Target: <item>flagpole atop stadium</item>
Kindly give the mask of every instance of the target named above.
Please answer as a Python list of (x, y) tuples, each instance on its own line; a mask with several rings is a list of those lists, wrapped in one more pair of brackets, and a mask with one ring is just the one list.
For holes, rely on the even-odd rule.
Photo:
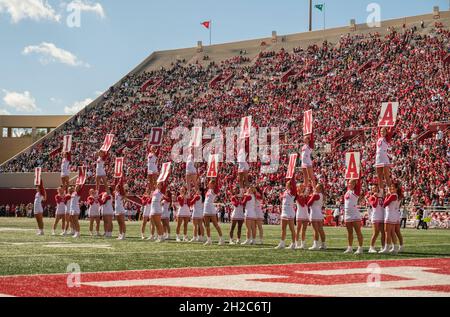
[(210, 37), (210, 47), (212, 44), (212, 20), (210, 20), (210, 29), (209, 27), (210, 35), (209, 33)]
[(309, 30), (311, 33), (312, 29), (312, 7), (313, 3), (312, 5), (312, 0), (310, 0), (309, 3), (310, 4), (309, 7)]

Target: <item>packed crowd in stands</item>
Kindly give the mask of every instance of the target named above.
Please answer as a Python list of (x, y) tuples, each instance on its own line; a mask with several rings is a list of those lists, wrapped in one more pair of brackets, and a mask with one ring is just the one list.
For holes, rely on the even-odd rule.
[[(314, 131), (316, 140), (314, 156), (315, 173), (324, 186), (328, 205), (339, 205), (346, 189), (343, 173), (345, 152), (350, 149), (359, 149), (363, 152), (364, 189), (374, 182), (376, 128), (381, 102), (397, 100), (400, 104), (399, 115), (392, 144), (393, 176), (400, 180), (405, 192), (405, 205), (449, 206), (450, 186), (449, 172), (450, 164), (450, 131), (442, 131), (420, 142), (418, 137), (428, 129), (430, 123), (450, 121), (450, 69), (442, 64), (442, 58), (450, 52), (450, 32), (443, 28), (437, 28), (424, 35), (414, 28), (397, 31), (393, 30), (385, 37), (375, 33), (363, 35), (344, 35), (338, 43), (326, 42), (306, 48), (297, 48), (292, 51), (264, 51), (253, 61), (241, 55), (222, 62), (210, 61), (206, 67), (199, 63), (189, 64), (182, 60), (174, 62), (170, 68), (126, 76), (119, 85), (108, 90), (99, 104), (85, 109), (66, 124), (33, 148), (0, 167), (0, 172), (32, 172), (35, 167), (41, 166), (44, 172), (59, 172), (61, 161), (59, 154), (64, 134), (72, 134), (74, 138), (71, 169), (75, 172), (80, 165), (88, 166), (88, 183), (94, 183), (96, 153), (99, 149), (107, 132), (116, 136), (108, 162), (108, 169), (111, 183), (114, 156), (125, 156), (125, 171), (129, 193), (143, 195), (146, 185), (146, 156), (148, 135), (152, 127), (164, 127), (166, 132), (158, 156), (159, 165), (170, 160), (172, 145), (179, 140), (171, 140), (170, 131), (179, 126), (192, 128), (194, 118), (203, 119), (203, 127), (238, 127), (242, 117), (252, 115), (255, 127), (279, 127), (282, 134), (281, 158), (282, 166), (275, 174), (259, 174), (260, 163), (251, 163), (251, 180), (264, 190), (267, 211), (270, 215), (279, 213), (279, 195), (285, 186), (286, 160), (289, 153), (300, 151), (302, 140), (302, 126), (304, 110), (314, 110)], [(224, 164), (220, 171), (223, 184), (218, 203), (229, 203), (229, 193), (236, 185), (237, 165)], [(334, 144), (346, 128), (368, 128), (362, 137), (349, 143)], [(184, 183), (184, 164), (175, 164), (170, 179), (170, 190), (176, 193)], [(227, 83), (221, 82), (210, 88), (210, 82), (220, 74), (233, 75)], [(206, 163), (196, 164), (204, 182)], [(288, 70), (295, 70), (285, 83), (281, 79)], [(372, 67), (359, 71), (370, 60)], [(327, 145), (332, 145), (332, 151), (326, 151)], [(150, 81), (144, 92), (142, 86)]]

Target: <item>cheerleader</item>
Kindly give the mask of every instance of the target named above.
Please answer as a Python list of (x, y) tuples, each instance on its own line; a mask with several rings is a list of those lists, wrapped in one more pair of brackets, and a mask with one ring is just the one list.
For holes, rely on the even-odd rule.
[[(141, 198), (141, 202), (143, 209), (142, 217), (141, 234), (141, 239), (145, 241), (145, 231), (147, 223), (150, 221), (151, 206), (151, 202), (152, 198), (151, 198), (149, 189), (147, 189), (145, 193)], [(149, 238), (146, 240), (152, 240), (153, 236), (152, 233)]]
[(243, 147), (239, 150), (238, 157), (238, 169), (239, 185), (241, 189), (241, 191), (243, 191), (247, 188), (249, 184), (248, 175), (250, 167), (246, 160), (247, 155), (244, 147)]
[[(403, 197), (401, 187), (399, 183), (392, 183), (390, 187), (390, 194), (385, 200), (383, 206), (385, 209), (385, 224), (386, 244), (383, 249), (378, 253), (383, 254), (389, 253), (396, 254), (399, 252), (403, 251), (403, 238), (400, 232), (400, 203)], [(399, 239), (400, 247), (397, 243), (397, 237)], [(387, 248), (391, 247), (391, 249)]]
[[(245, 217), (243, 204), (242, 203), (243, 197), (240, 193), (240, 191), (237, 187), (234, 194), (231, 198), (231, 202), (233, 206), (233, 210), (231, 216), (231, 227), (229, 235), (230, 236), (230, 240), (229, 244), (232, 245), (236, 244), (240, 244), (242, 229), (244, 222)], [(237, 224), (237, 239), (235, 243), (233, 239), (234, 235), (234, 231), (236, 227)]]
[(244, 206), (245, 216), (245, 221), (247, 232), (246, 234), (247, 238), (241, 245), (254, 245), (256, 242), (256, 223), (257, 219), (256, 208), (256, 188), (252, 186), (248, 188), (246, 195), (243, 196), (242, 205)]
[(103, 217), (105, 236), (107, 238), (112, 238), (113, 224), (114, 209), (113, 208), (112, 188), (111, 188), (107, 186), (106, 190), (107, 191), (102, 193), (99, 200), (101, 207), (101, 213)]
[(172, 195), (170, 191), (167, 191), (162, 201), (162, 212), (161, 221), (163, 226), (164, 232), (164, 240), (169, 240), (170, 238), (170, 230), (171, 232), (170, 225), (170, 208), (172, 205)]
[(304, 184), (307, 188), (311, 182), (311, 184), (313, 188), (316, 186), (316, 182), (314, 174), (312, 158), (311, 157), (314, 146), (314, 138), (313, 134), (308, 135), (304, 136), (304, 144), (302, 148), (301, 156), (302, 164), (302, 169), (304, 177)]
[(89, 206), (88, 212), (89, 222), (89, 231), (91, 236), (92, 236), (94, 235), (93, 230), (93, 226), (95, 221), (96, 227), (96, 236), (100, 235), (99, 231), (100, 229), (100, 204), (99, 200), (98, 193), (95, 189), (90, 189), (89, 194), (89, 198), (88, 196), (87, 202)]
[(382, 128), (378, 132), (378, 138), (376, 146), (376, 162), (375, 166), (377, 174), (378, 180), (378, 185), (380, 189), (384, 189), (386, 184), (389, 188), (391, 185), (390, 167), (392, 166), (389, 156), (388, 152), (390, 148), (389, 144), (392, 139), (392, 129)]
[(363, 236), (361, 230), (361, 215), (358, 209), (358, 201), (360, 197), (361, 191), (361, 179), (357, 180), (349, 180), (348, 185), (348, 189), (344, 197), (344, 218), (347, 230), (348, 238), (348, 246), (344, 254), (353, 253), (353, 230), (356, 233), (359, 245), (357, 251), (354, 253), (357, 255), (363, 254)]
[[(313, 246), (308, 250), (327, 250), (326, 241), (326, 236), (323, 227), (324, 216), (323, 215), (322, 210), (324, 198), (324, 189), (322, 184), (318, 184), (315, 188), (313, 195), (310, 196), (307, 205), (310, 209), (310, 221), (314, 230), (314, 239)], [(322, 243), (319, 246), (319, 237)]]
[(148, 187), (151, 193), (152, 192), (156, 189), (156, 182), (158, 177), (157, 156), (157, 152), (155, 147), (151, 146), (149, 150), (149, 152), (147, 156), (147, 169)]
[(222, 235), (222, 231), (218, 223), (217, 212), (216, 208), (214, 204), (215, 201), (220, 192), (220, 187), (218, 181), (212, 180), (208, 185), (208, 190), (205, 197), (204, 210), (204, 218), (207, 236), (207, 240), (204, 245), (212, 245), (210, 224), (212, 222), (217, 231), (219, 236), (219, 240), (218, 245), (224, 245), (224, 240)]
[[(65, 226), (63, 234), (62, 233), (63, 236), (68, 235), (74, 235), (75, 232), (74, 231), (72, 227), (70, 213), (70, 207), (71, 195), (67, 192), (64, 198), (65, 208)], [(70, 232), (69, 234), (69, 230), (70, 228)]]
[(291, 233), (292, 242), (288, 248), (293, 250), (295, 247), (296, 238), (295, 240), (295, 229), (294, 220), (295, 216), (294, 207), (294, 202), (297, 195), (295, 180), (295, 176), (286, 183), (286, 188), (283, 194), (280, 195), (280, 199), (282, 202), (282, 208), (281, 221), (282, 229), (281, 240), (279, 244), (275, 249), (285, 249), (286, 231), (288, 225)]
[(38, 228), (37, 235), (39, 236), (43, 236), (44, 234), (43, 210), (43, 206), (42, 203), (46, 201), (47, 197), (46, 191), (44, 187), (42, 180), (40, 184), (40, 185), (36, 186), (36, 192), (34, 202), (34, 210), (33, 208), (35, 218), (37, 222)]
[(203, 214), (205, 198), (205, 191), (203, 187), (201, 189), (197, 184), (197, 190), (195, 194), (192, 198), (189, 203), (192, 209), (193, 233), (193, 239), (189, 242), (203, 242), (204, 238)]
[(189, 196), (190, 194), (192, 189), (194, 189), (197, 187), (198, 177), (197, 169), (196, 168), (194, 158), (194, 156), (191, 152), (188, 157), (186, 164), (186, 172), (185, 170), (186, 177), (186, 181), (188, 192)]
[(62, 231), (61, 235), (65, 235), (65, 208), (66, 210), (65, 201), (65, 193), (64, 188), (65, 187), (61, 186), (58, 189), (58, 193), (55, 197), (56, 208), (55, 215), (55, 220), (52, 229), (52, 236), (56, 236), (56, 230), (57, 226), (60, 221), (62, 222)]
[[(188, 226), (191, 216), (189, 205), (189, 200), (187, 196), (187, 189), (183, 186), (180, 191), (180, 194), (177, 199), (179, 206), (177, 214), (176, 242), (182, 242), (188, 242), (187, 232)], [(183, 241), (180, 237), (181, 226), (183, 223)]]
[(372, 208), (371, 221), (373, 229), (373, 232), (371, 240), (371, 245), (369, 251), (370, 254), (375, 254), (379, 252), (375, 249), (375, 245), (379, 235), (381, 234), (381, 240), (382, 250), (385, 246), (385, 232), (384, 225), (385, 211), (383, 206), (384, 202), (383, 197), (383, 191), (379, 189), (378, 185), (373, 185), (371, 189), (371, 194), (368, 200), (371, 207)]
[(63, 152), (62, 154), (61, 173), (61, 177), (62, 185), (64, 190), (67, 191), (69, 187), (70, 168), (71, 158), (71, 153), (69, 152)]
[(124, 200), (126, 200), (127, 193), (121, 180), (118, 185), (116, 185), (114, 194), (115, 208), (115, 212), (114, 214), (118, 223), (119, 229), (119, 235), (117, 239), (118, 240), (125, 240), (126, 238), (126, 228), (125, 217), (126, 211), (124, 207)]
[(264, 218), (264, 213), (262, 209), (262, 207), (264, 200), (264, 195), (262, 191), (257, 187), (256, 188), (256, 194), (255, 199), (256, 197), (255, 205), (256, 217), (256, 228), (259, 234), (259, 241), (256, 242), (256, 244), (261, 245), (263, 245), (264, 241), (264, 232), (263, 228)]
[(309, 215), (307, 203), (308, 201), (308, 197), (306, 194), (306, 189), (304, 185), (298, 185), (297, 187), (296, 204), (297, 208), (296, 215), (297, 226), (296, 239), (296, 249), (300, 249), (304, 250), (306, 247), (306, 233), (309, 223)]
[(80, 204), (80, 198), (82, 187), (78, 185), (75, 187), (70, 187), (69, 190), (69, 194), (71, 195), (70, 206), (70, 217), (72, 229), (74, 233), (72, 237), (76, 239), (80, 237), (80, 227), (79, 223), (80, 209), (79, 202)]
[(107, 152), (101, 151), (100, 150), (97, 154), (96, 169), (96, 191), (98, 192), (100, 191), (100, 187), (103, 183), (107, 191), (108, 184), (107, 186), (107, 177), (105, 167), (105, 163), (107, 159)]
[(164, 192), (164, 187), (163, 183), (157, 183), (157, 187), (152, 195), (150, 211), (151, 222), (156, 229), (158, 235), (157, 242), (164, 242), (164, 229), (162, 224), (161, 219), (163, 212), (162, 205), (164, 200), (168, 201), (169, 197), (165, 196), (163, 192)]

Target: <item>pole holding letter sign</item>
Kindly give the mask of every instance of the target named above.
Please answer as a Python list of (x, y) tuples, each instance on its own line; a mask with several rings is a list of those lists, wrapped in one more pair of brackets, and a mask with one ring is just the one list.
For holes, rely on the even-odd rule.
[(151, 129), (150, 136), (149, 145), (152, 146), (161, 146), (163, 141), (163, 136), (164, 128), (160, 127), (155, 127)]
[(213, 154), (215, 155), (210, 155), (208, 163), (207, 173), (207, 177), (210, 178), (216, 178), (218, 177), (218, 173), (219, 155), (217, 154)]
[(72, 135), (65, 135), (63, 141), (63, 153), (69, 153), (71, 152), (72, 144)]
[(78, 176), (76, 181), (76, 185), (83, 186), (85, 184), (87, 175), (86, 172), (86, 167), (84, 166), (79, 166), (78, 171)]
[(380, 127), (394, 127), (396, 123), (399, 106), (399, 102), (385, 102), (387, 103), (382, 103), (381, 111), (379, 120), (378, 125)]
[(241, 123), (241, 129), (240, 138), (249, 138), (251, 133), (252, 119), (252, 118), (253, 117), (250, 116), (242, 118)]
[(291, 154), (289, 158), (289, 162), (288, 169), (286, 176), (286, 179), (292, 179), (294, 176), (297, 162), (298, 156), (298, 154)]
[(122, 157), (118, 158), (116, 158), (115, 161), (114, 178), (122, 178), (123, 176), (123, 172), (124, 158)]
[(346, 164), (345, 179), (348, 180), (356, 180), (360, 179), (361, 175), (361, 156), (360, 152), (350, 152), (346, 153)]
[(303, 130), (303, 135), (309, 135), (313, 133), (313, 111), (311, 110), (309, 110), (304, 113)]
[(167, 162), (162, 165), (162, 169), (159, 177), (157, 180), (158, 183), (162, 183), (166, 181), (170, 173), (171, 169), (171, 162)]
[(100, 151), (107, 152), (109, 151), (112, 145), (114, 137), (114, 134), (107, 134), (104, 141), (102, 148), (101, 147)]
[(39, 168), (35, 168), (35, 172), (34, 185), (36, 186), (40, 186), (41, 184), (41, 178), (42, 168), (38, 167)]

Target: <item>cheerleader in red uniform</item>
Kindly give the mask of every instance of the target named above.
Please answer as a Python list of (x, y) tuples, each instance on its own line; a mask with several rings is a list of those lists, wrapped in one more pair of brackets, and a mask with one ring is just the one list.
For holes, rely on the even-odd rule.
[(55, 236), (56, 234), (56, 229), (60, 220), (62, 223), (62, 233), (66, 232), (65, 231), (65, 207), (66, 209), (65, 202), (65, 193), (64, 188), (65, 187), (61, 186), (58, 189), (58, 193), (55, 197), (56, 209), (55, 216), (55, 220), (52, 229), (52, 235)]
[[(189, 199), (187, 195), (187, 189), (183, 186), (180, 191), (180, 195), (176, 198), (179, 205), (177, 215), (176, 242), (188, 242), (187, 231), (191, 215), (189, 205)], [(183, 239), (180, 238), (181, 226), (183, 224)]]
[(379, 189), (378, 185), (373, 185), (371, 189), (371, 194), (368, 200), (369, 204), (372, 209), (371, 217), (371, 221), (373, 229), (373, 232), (371, 240), (371, 245), (369, 251), (370, 254), (375, 254), (379, 252), (375, 249), (375, 245), (379, 235), (381, 234), (381, 244), (383, 249), (385, 245), (385, 232), (384, 225), (385, 211), (383, 205), (384, 204), (383, 193), (384, 192)]
[[(314, 193), (310, 196), (307, 204), (310, 209), (310, 221), (314, 230), (314, 239), (313, 246), (308, 250), (327, 250), (326, 240), (326, 236), (323, 227), (324, 220), (324, 216), (322, 210), (324, 199), (324, 188), (322, 184), (318, 184), (315, 188)], [(321, 243), (319, 246), (319, 239), (320, 238)]]
[(189, 242), (203, 242), (204, 236), (203, 215), (203, 211), (205, 199), (205, 191), (203, 187), (201, 189), (197, 184), (197, 189), (195, 194), (190, 200), (189, 205), (192, 209), (193, 233), (193, 239)]
[(147, 167), (148, 187), (151, 193), (152, 192), (156, 189), (156, 182), (158, 177), (157, 156), (157, 149), (153, 146), (151, 146), (147, 155)]
[(119, 235), (117, 239), (118, 240), (125, 240), (126, 236), (126, 228), (125, 217), (126, 211), (124, 206), (124, 202), (126, 199), (127, 194), (123, 184), (122, 180), (116, 185), (114, 194), (115, 210), (115, 216), (118, 223), (119, 229)]
[(245, 221), (247, 232), (247, 239), (241, 245), (252, 245), (256, 244), (256, 222), (257, 218), (256, 209), (256, 187), (250, 186), (247, 191), (243, 198), (242, 203), (244, 207), (245, 213)]
[(382, 128), (378, 130), (378, 138), (376, 146), (376, 161), (375, 166), (377, 174), (378, 180), (378, 185), (380, 189), (384, 189), (386, 184), (389, 188), (391, 186), (391, 182), (390, 169), (392, 165), (390, 161), (389, 155), (390, 143), (392, 139), (393, 134), (392, 129)]
[(295, 227), (294, 222), (295, 216), (294, 208), (294, 204), (297, 194), (296, 188), (295, 177), (292, 177), (286, 184), (286, 188), (284, 192), (280, 195), (280, 199), (282, 202), (282, 206), (281, 223), (282, 229), (281, 240), (279, 244), (275, 249), (285, 249), (285, 242), (287, 233), (287, 229), (288, 225), (291, 233), (292, 242), (288, 248), (292, 250), (295, 249), (296, 237)]
[[(70, 217), (70, 206), (71, 196), (67, 191), (64, 197), (65, 211), (65, 217), (64, 215), (65, 221), (65, 226), (63, 234), (62, 233), (63, 236), (68, 235), (72, 235), (75, 233), (72, 227)], [(69, 229), (70, 229), (70, 233), (69, 234)]]
[(36, 193), (34, 201), (34, 215), (37, 222), (38, 228), (37, 235), (42, 236), (44, 235), (44, 231), (43, 212), (44, 212), (42, 203), (46, 201), (47, 197), (46, 191), (43, 184), (42, 179), (41, 182), (39, 186), (36, 186)]
[(238, 153), (238, 171), (239, 183), (242, 193), (249, 186), (248, 173), (249, 173), (250, 167), (246, 160), (247, 158), (247, 154), (244, 146), (242, 146)]
[(264, 218), (264, 213), (262, 207), (264, 203), (264, 194), (257, 186), (256, 189), (256, 194), (255, 198), (256, 198), (255, 206), (257, 219), (256, 220), (256, 228), (259, 234), (259, 241), (256, 242), (256, 244), (261, 245), (265, 244), (264, 243), (264, 232), (263, 228)]
[[(145, 193), (141, 198), (141, 202), (143, 209), (142, 216), (141, 235), (141, 239), (144, 240), (145, 238), (145, 232), (147, 223), (149, 223), (150, 219), (151, 206), (151, 202), (152, 198), (151, 198), (149, 189), (147, 189)], [(152, 240), (152, 235), (149, 236), (148, 240)]]
[(205, 197), (204, 210), (203, 217), (204, 215), (207, 236), (207, 240), (204, 245), (211, 245), (212, 243), (210, 228), (210, 224), (212, 223), (214, 227), (215, 227), (217, 231), (219, 236), (219, 240), (218, 245), (224, 245), (225, 243), (222, 235), (222, 231), (218, 223), (217, 211), (214, 204), (216, 199), (220, 192), (220, 186), (218, 181), (212, 180), (208, 185), (208, 190)]
[(94, 236), (94, 231), (93, 233), (94, 225), (94, 221), (96, 226), (95, 230), (96, 234), (95, 235), (98, 236), (100, 235), (99, 230), (100, 232), (100, 204), (98, 194), (95, 189), (90, 189), (89, 194), (89, 198), (88, 196), (87, 202), (89, 206), (88, 212), (89, 220), (89, 231), (91, 236)]
[[(386, 243), (385, 247), (378, 253), (384, 254), (387, 253), (397, 254), (399, 252), (403, 251), (403, 238), (400, 231), (400, 204), (403, 197), (402, 191), (401, 187), (399, 183), (393, 182), (390, 187), (390, 193), (385, 199), (383, 206), (385, 209), (385, 221)], [(398, 238), (400, 246), (397, 243), (397, 238)]]
[[(239, 188), (235, 188), (234, 193), (231, 198), (231, 202), (233, 206), (233, 211), (231, 215), (231, 226), (229, 235), (230, 237), (230, 245), (240, 244), (242, 231), (242, 225), (243, 227), (245, 217), (244, 212), (244, 207), (242, 203), (243, 197), (240, 192)], [(234, 231), (237, 225), (237, 239), (238, 240), (234, 241)]]
[(302, 165), (302, 169), (304, 177), (304, 183), (307, 188), (310, 184), (314, 188), (316, 185), (316, 180), (314, 174), (313, 166), (313, 162), (311, 157), (314, 146), (314, 134), (304, 135), (304, 144), (302, 148), (301, 155)]
[(172, 193), (169, 191), (167, 191), (162, 201), (162, 214), (161, 219), (164, 231), (164, 240), (169, 240), (170, 238), (170, 234), (171, 230), (170, 225), (170, 208), (172, 205)]
[(161, 219), (163, 212), (162, 204), (163, 206), (163, 200), (169, 200), (170, 198), (165, 195), (165, 187), (163, 183), (157, 183), (157, 187), (152, 195), (150, 215), (153, 226), (156, 229), (158, 236), (156, 240), (159, 244), (160, 243), (165, 241), (164, 236), (164, 229), (162, 224)]
[(71, 158), (71, 153), (69, 152), (63, 152), (62, 154), (61, 173), (61, 177), (62, 185), (64, 190), (67, 191), (69, 187), (70, 168)]
[(105, 236), (107, 238), (112, 238), (113, 224), (113, 220), (114, 212), (113, 205), (112, 188), (111, 188), (107, 186), (106, 191), (101, 194), (99, 199), (101, 207), (101, 212), (103, 217)]
[(297, 222), (296, 243), (296, 249), (300, 249), (304, 250), (306, 247), (306, 233), (309, 223), (309, 215), (307, 203), (308, 201), (308, 197), (306, 193), (306, 187), (302, 184), (297, 186), (296, 205), (297, 205), (296, 218)]
[(100, 192), (100, 186), (103, 185), (105, 186), (105, 190), (106, 190), (108, 186), (107, 181), (107, 177), (105, 165), (107, 160), (108, 156), (107, 152), (101, 151), (100, 150), (97, 154), (96, 169), (96, 188), (97, 192)]
[(195, 165), (194, 157), (193, 152), (192, 154), (193, 149), (190, 149), (191, 152), (188, 157), (186, 164), (185, 172), (186, 176), (186, 181), (188, 193), (190, 196), (192, 190), (197, 188), (198, 178), (198, 174), (197, 169)]
[(345, 254), (353, 253), (353, 230), (356, 233), (359, 245), (357, 251), (354, 253), (358, 255), (363, 254), (363, 236), (361, 230), (361, 214), (358, 208), (358, 202), (360, 198), (361, 192), (361, 178), (358, 180), (349, 180), (348, 185), (348, 189), (344, 197), (344, 208), (345, 212), (344, 217), (347, 230), (348, 244)]
[(69, 192), (71, 196), (70, 205), (70, 217), (72, 229), (74, 231), (73, 238), (79, 238), (80, 236), (80, 227), (79, 223), (80, 211), (80, 199), (82, 188), (82, 186), (78, 185), (69, 189)]

